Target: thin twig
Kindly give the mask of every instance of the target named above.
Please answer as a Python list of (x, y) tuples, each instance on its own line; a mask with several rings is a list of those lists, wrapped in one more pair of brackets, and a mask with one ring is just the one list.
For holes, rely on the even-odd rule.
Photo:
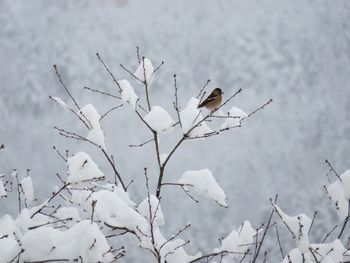
[(74, 98), (71, 94), (69, 90), (66, 87), (61, 78), (61, 76), (58, 71), (57, 69), (57, 65), (55, 65), (57, 64), (53, 65), (55, 72), (63, 89), (64, 89), (72, 100), (75, 105), (79, 111), (80, 108), (78, 104)]
[(95, 89), (90, 88), (85, 86), (84, 89), (89, 90), (89, 91), (101, 94), (107, 96), (118, 99), (121, 99), (121, 97), (117, 96), (114, 95), (109, 93), (105, 92)]
[(326, 159), (325, 161), (326, 163), (337, 178), (341, 181), (342, 181), (341, 177), (340, 176), (333, 167), (330, 162)]
[(318, 213), (318, 211), (315, 211), (312, 219), (310, 227), (308, 233), (309, 236), (311, 231), (311, 230), (314, 223), (316, 217)]
[(113, 74), (106, 65), (103, 60), (99, 54), (100, 53), (96, 53), (96, 55), (98, 59), (102, 64), (107, 72), (109, 73), (113, 80), (116, 84), (119, 89), (119, 93), (122, 93), (122, 89), (119, 83), (116, 79)]
[(154, 140), (154, 138), (153, 138), (151, 139), (150, 139), (142, 143), (138, 144), (130, 144), (129, 147), (141, 147)]
[(201, 95), (204, 90), (209, 84), (211, 81), (209, 78), (201, 89), (196, 97), (198, 99)]
[(344, 223), (340, 232), (338, 236), (338, 239), (340, 239), (348, 222), (350, 218), (350, 198), (348, 201), (348, 214), (346, 218), (345, 219)]
[(284, 255), (282, 247), (280, 240), (280, 238), (277, 223), (275, 226), (277, 239), (279, 246), (279, 247), (281, 254), (283, 260), (284, 256)]
[(331, 234), (338, 226), (339, 225), (335, 225), (327, 234), (324, 239), (323, 239), (321, 243), (324, 243)]
[(114, 110), (119, 108), (123, 106), (123, 104), (119, 104), (121, 105), (118, 105), (114, 107), (113, 107), (101, 116), (99, 120), (100, 121), (105, 117), (111, 112)]

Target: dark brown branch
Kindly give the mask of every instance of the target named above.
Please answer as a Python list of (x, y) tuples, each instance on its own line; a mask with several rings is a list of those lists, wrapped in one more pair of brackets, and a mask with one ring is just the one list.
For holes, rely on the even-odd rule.
[(120, 85), (116, 79), (113, 74), (106, 65), (99, 54), (100, 53), (96, 53), (96, 55), (98, 59), (102, 64), (106, 71), (109, 73), (113, 80), (116, 84), (119, 89), (119, 93), (122, 93), (122, 89)]
[(231, 254), (240, 255), (247, 255), (251, 254), (251, 253), (247, 251), (248, 252), (242, 253), (244, 252), (236, 252), (224, 250), (225, 251), (222, 251), (214, 253), (207, 254), (197, 258), (189, 262), (190, 263), (192, 263), (200, 261), (200, 260), (214, 257), (218, 256)]
[(323, 239), (321, 243), (324, 243), (331, 234), (338, 226), (339, 225), (335, 225), (326, 235), (324, 239)]
[(178, 231), (177, 233), (167, 240), (160, 246), (159, 250), (160, 252), (162, 248), (168, 243), (178, 237), (181, 233), (185, 231), (190, 227), (191, 227), (191, 224), (187, 224), (187, 225)]
[(133, 73), (122, 64), (120, 64), (120, 67), (128, 73), (134, 78), (138, 81), (142, 83), (143, 83), (145, 82), (140, 79)]
[(44, 205), (40, 206), (42, 207), (40, 208), (29, 217), (32, 218), (37, 214), (41, 212), (47, 205), (48, 204), (57, 196), (65, 189), (66, 189), (68, 185), (70, 185), (69, 183), (65, 183), (57, 192), (53, 193), (53, 195), (46, 201)]
[(175, 110), (178, 118), (178, 122), (180, 125), (180, 126), (182, 130), (182, 125), (180, 115), (180, 109), (178, 99), (178, 92), (177, 83), (176, 74), (173, 75), (174, 81), (174, 86), (175, 102), (173, 104)]
[(61, 76), (58, 71), (57, 69), (57, 65), (53, 65), (55, 72), (63, 89), (64, 89), (69, 96), (70, 97), (77, 108), (79, 110), (80, 108), (78, 104), (72, 95), (67, 88), (63, 82), (61, 78)]
[(276, 212), (281, 219), (283, 223), (287, 228), (292, 235), (294, 239), (295, 237), (296, 239), (296, 235), (295, 234), (291, 229), (288, 224), (284, 221), (282, 216), (278, 211), (276, 205), (274, 204), (273, 203), (270, 198), (270, 202), (273, 207), (274, 207)]
[(309, 235), (313, 226), (315, 219), (318, 213), (318, 211), (315, 211), (312, 219), (311, 224), (309, 229), (308, 234)]
[[(258, 256), (263, 243), (267, 232), (269, 228), (271, 221), (273, 215), (275, 211), (275, 207), (274, 207), (271, 212), (266, 226), (264, 231), (263, 234), (262, 238), (259, 244), (256, 252), (252, 261), (252, 263), (256, 262)], [(277, 201), (278, 195), (275, 196), (274, 204), (275, 206)], [(270, 201), (272, 204), (272, 200), (270, 197)]]
[(163, 60), (154, 70), (152, 74), (153, 75), (163, 66), (165, 62)]
[[(88, 124), (83, 120), (79, 114), (67, 105), (68, 107), (67, 109), (75, 116), (84, 124), (86, 128), (90, 130), (90, 128)], [(57, 104), (57, 101), (51, 96), (48, 97)]]
[(177, 246), (171, 251), (170, 250), (167, 254), (166, 253), (164, 257), (165, 259), (168, 255), (173, 254), (174, 254), (176, 250), (185, 246), (191, 242), (188, 240), (187, 241), (182, 244), (181, 244)]
[(63, 160), (66, 162), (67, 162), (67, 160), (59, 151), (56, 147), (56, 146), (51, 147), (53, 148), (53, 149), (62, 159)]
[(330, 162), (326, 159), (325, 161), (327, 165), (328, 165), (330, 169), (339, 180), (342, 181), (341, 177), (340, 176), (333, 167)]
[(105, 92), (95, 89), (90, 88), (85, 86), (84, 89), (89, 90), (89, 91), (101, 94), (107, 96), (118, 99), (121, 99), (121, 97), (117, 96), (114, 95), (109, 93)]
[(338, 239), (340, 239), (348, 222), (350, 218), (350, 198), (348, 201), (348, 214), (346, 218), (345, 219), (344, 223), (340, 232), (338, 236)]
[(130, 144), (129, 147), (141, 147), (145, 145), (150, 142), (154, 141), (154, 138), (153, 138), (151, 139), (150, 139), (142, 143), (138, 144)]
[(198, 99), (201, 95), (204, 90), (209, 84), (211, 81), (209, 78), (201, 89), (196, 97)]
[(148, 83), (146, 77), (145, 61), (145, 57), (143, 57), (142, 60), (143, 69), (144, 77), (144, 81), (143, 83), (145, 87), (146, 97), (148, 108), (150, 112), (151, 109), (151, 105), (149, 97), (148, 88)]
[(310, 251), (312, 255), (315, 260), (316, 263), (319, 263), (320, 262), (317, 258), (314, 252), (318, 252), (313, 249), (311, 248), (313, 247), (309, 247), (309, 251)]
[(104, 149), (99, 145), (84, 137), (76, 133), (70, 132), (60, 128), (56, 127), (53, 128), (56, 129), (61, 133), (59, 134), (68, 138), (84, 141), (88, 142), (93, 145), (97, 147), (101, 150), (103, 154), (106, 158), (108, 162), (111, 166), (114, 172), (115, 178), (115, 182), (117, 185), (117, 177), (120, 182), (125, 192), (127, 190), (119, 172), (118, 171), (115, 164), (113, 160), (108, 154), (105, 149)]
[(114, 107), (113, 107), (101, 116), (99, 120), (100, 121), (105, 117), (111, 112), (114, 110), (119, 108), (123, 106), (123, 104), (119, 104), (121, 105), (118, 105)]
[(284, 259), (284, 255), (280, 239), (278, 228), (277, 224), (275, 224), (275, 227), (277, 239), (279, 247), (279, 249), (281, 253), (282, 259)]

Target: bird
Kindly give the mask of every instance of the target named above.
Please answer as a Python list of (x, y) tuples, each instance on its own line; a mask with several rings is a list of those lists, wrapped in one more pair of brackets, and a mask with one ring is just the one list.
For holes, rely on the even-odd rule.
[(223, 93), (221, 89), (219, 88), (215, 88), (207, 98), (201, 103), (196, 107), (199, 108), (200, 108), (205, 106), (208, 110), (213, 111), (217, 109), (221, 105), (222, 99), (222, 95)]

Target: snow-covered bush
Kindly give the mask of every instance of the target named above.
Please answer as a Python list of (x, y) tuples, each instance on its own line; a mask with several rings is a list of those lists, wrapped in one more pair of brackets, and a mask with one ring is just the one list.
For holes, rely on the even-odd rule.
[[(349, 219), (350, 171), (338, 176), (337, 180), (326, 187), (330, 198), (334, 201), (341, 217), (344, 222), (336, 239), (331, 242), (314, 244), (310, 242), (309, 234), (314, 221), (304, 214), (293, 217), (286, 215), (276, 203), (277, 199), (271, 200), (272, 210), (269, 219), (259, 226), (253, 227), (249, 221), (245, 221), (238, 229), (231, 230), (210, 253), (188, 253), (184, 247), (191, 241), (181, 239), (181, 234), (192, 225), (179, 226), (178, 232), (166, 237), (161, 231), (166, 227), (166, 219), (161, 208), (168, 205), (163, 202), (163, 187), (167, 185), (182, 189), (195, 203), (200, 196), (205, 196), (221, 207), (229, 206), (224, 189), (218, 184), (212, 171), (205, 167), (200, 170), (187, 170), (173, 182), (163, 181), (167, 176), (166, 168), (177, 150), (185, 141), (207, 139), (232, 129), (241, 127), (243, 122), (272, 102), (269, 100), (248, 114), (234, 106), (226, 109), (233, 99), (240, 93), (241, 89), (226, 97), (218, 108), (210, 112), (196, 108), (207, 95), (209, 80), (196, 96), (191, 97), (183, 109), (180, 105), (175, 74), (173, 112), (169, 112), (161, 106), (151, 103), (152, 83), (157, 72), (164, 63), (155, 68), (149, 59), (140, 56), (137, 51), (138, 67), (134, 73), (122, 65), (123, 69), (143, 87), (143, 92), (136, 93), (128, 79), (118, 80), (98, 53), (97, 57), (116, 85), (115, 94), (86, 88), (100, 95), (112, 97), (123, 102), (101, 115), (92, 104), (81, 106), (66, 87), (55, 65), (54, 69), (61, 85), (70, 98), (73, 106), (56, 96), (49, 97), (67, 112), (73, 114), (87, 131), (83, 134), (56, 127), (59, 134), (69, 139), (85, 142), (96, 147), (111, 167), (113, 172), (113, 182), (106, 179), (112, 176), (103, 171), (99, 167), (87, 153), (81, 151), (74, 154), (63, 154), (54, 146), (56, 153), (66, 162), (67, 176), (58, 176), (61, 182), (61, 186), (56, 186), (51, 196), (35, 205), (35, 193), (29, 172), (22, 180), (15, 169), (11, 175), (0, 176), (0, 198), (6, 198), (9, 192), (17, 193), (19, 212), (16, 218), (4, 214), (0, 219), (0, 262), (113, 262), (128, 254), (123, 246), (117, 246), (115, 240), (126, 234), (134, 236), (136, 245), (148, 251), (154, 256), (155, 262), (179, 263), (194, 262), (253, 262), (267, 260), (267, 250), (262, 250), (266, 238), (277, 238), (283, 262), (343, 262), (350, 258), (349, 248), (340, 239), (345, 236), (347, 223)], [(101, 122), (110, 112), (125, 105), (140, 120), (151, 133), (153, 138), (137, 146), (141, 147), (148, 143), (154, 143), (158, 174), (150, 176), (147, 166), (143, 169), (145, 190), (147, 194), (138, 205), (129, 194), (128, 189), (130, 177), (120, 171), (106, 144)], [(296, 241), (296, 248), (284, 256), (277, 228), (277, 223), (271, 222), (274, 214), (279, 216)], [(180, 136), (169, 152), (164, 153), (160, 141), (161, 135), (178, 131)], [(269, 231), (274, 225), (276, 229), (276, 236)]]

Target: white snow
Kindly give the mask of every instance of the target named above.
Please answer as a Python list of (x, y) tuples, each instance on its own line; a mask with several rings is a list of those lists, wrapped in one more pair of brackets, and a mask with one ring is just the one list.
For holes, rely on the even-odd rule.
[(120, 185), (116, 186), (115, 184), (110, 184), (110, 183), (103, 185), (93, 182), (92, 185), (96, 186), (102, 189), (103, 189), (116, 193), (127, 205), (132, 207), (136, 207), (136, 204), (130, 199), (129, 194), (129, 193), (124, 191), (124, 190)]
[(104, 133), (102, 129), (100, 128), (94, 128), (90, 130), (88, 134), (87, 139), (93, 142), (99, 146), (103, 149), (106, 150), (104, 135)]
[(118, 81), (118, 82), (122, 90), (121, 93), (123, 102), (124, 101), (129, 103), (134, 107), (132, 108), (136, 109), (136, 104), (138, 100), (138, 97), (134, 91), (129, 81), (125, 79), (121, 80)]
[(60, 106), (64, 109), (67, 110), (69, 110), (69, 108), (67, 104), (60, 98), (56, 96), (50, 96), (51, 100), (52, 99)]
[[(182, 126), (182, 130), (184, 134), (190, 133), (188, 135), (188, 136), (193, 137), (199, 137), (205, 135), (205, 134), (213, 132), (204, 120), (202, 123), (203, 117), (200, 111), (197, 107), (199, 103), (198, 99), (194, 97), (192, 97), (188, 102), (186, 107), (185, 108), (185, 109), (180, 112), (180, 117)], [(193, 128), (193, 127), (198, 124), (197, 128)], [(197, 123), (202, 122), (199, 124)]]
[(335, 202), (338, 213), (338, 214), (343, 221), (349, 214), (350, 186), (350, 170), (348, 170), (339, 176), (341, 180), (338, 179), (328, 186), (326, 187), (329, 197)]
[(140, 214), (121, 199), (118, 194), (105, 190), (102, 190), (95, 192), (89, 197), (87, 203), (85, 198), (84, 200), (85, 204), (83, 204), (86, 210), (91, 211), (91, 205), (93, 200), (96, 201), (94, 217), (98, 220), (101, 220), (114, 227), (119, 228), (125, 228), (131, 230), (135, 232), (143, 231), (147, 231), (148, 225), (146, 219)]
[(1, 177), (0, 179), (0, 199), (2, 197), (6, 197), (7, 195), (3, 182)]
[(164, 225), (165, 221), (164, 222), (164, 217), (159, 203), (159, 199), (155, 196), (154, 195), (150, 195), (150, 199), (148, 199), (148, 197), (141, 202), (137, 210), (148, 220), (150, 220), (150, 217), (149, 202), (151, 206), (151, 219), (159, 225)]
[(278, 213), (283, 221), (289, 228), (296, 238), (296, 243), (299, 249), (305, 254), (308, 250), (309, 252), (310, 243), (308, 233), (311, 226), (311, 220), (309, 217), (302, 213), (296, 216), (292, 217), (286, 214), (276, 205), (274, 205)]
[(84, 106), (78, 111), (78, 113), (82, 120), (84, 120), (90, 127), (89, 132), (87, 136), (88, 141), (89, 140), (106, 150), (104, 134), (103, 130), (101, 129), (100, 120), (101, 116), (100, 115), (92, 104), (88, 104)]
[(191, 171), (193, 170), (186, 171), (178, 181), (179, 184), (185, 184), (184, 188), (188, 191), (194, 188), (198, 193), (203, 194), (222, 206), (227, 207), (226, 200), (227, 198), (222, 188), (218, 184), (213, 176), (211, 171), (208, 169), (202, 169), (204, 170)]
[(20, 252), (20, 248), (17, 242), (13, 236), (9, 236), (7, 237), (1, 238), (2, 234), (0, 232), (0, 262), (3, 263), (11, 262), (12, 259)]
[(101, 179), (105, 176), (104, 175), (103, 173), (93, 161), (90, 157), (89, 155), (84, 152), (79, 152), (73, 156), (68, 158), (69, 176), (68, 174), (67, 182), (70, 183), (76, 183), (83, 182), (91, 180), (96, 180)]
[(295, 248), (291, 251), (290, 251), (288, 255), (286, 255), (282, 262), (283, 263), (291, 263), (289, 262), (296, 263), (314, 263), (311, 259), (309, 253), (304, 254), (304, 261), (303, 259), (302, 252), (297, 248)]
[(314, 253), (317, 259), (321, 262), (343, 262), (343, 254), (346, 250), (344, 246), (340, 240), (336, 238), (336, 240), (330, 243), (312, 244), (311, 243), (311, 247), (318, 253)]
[(162, 165), (163, 165), (168, 156), (168, 154), (166, 153), (162, 153), (164, 154), (160, 154), (160, 161)]
[(156, 131), (160, 133), (161, 132), (167, 132), (172, 131), (173, 126), (174, 122), (173, 120), (167, 111), (163, 108), (159, 106), (153, 106), (150, 112), (145, 116), (144, 115), (144, 119), (151, 128)]
[(228, 115), (225, 115), (228, 117), (224, 122), (221, 127), (221, 129), (223, 129), (235, 127), (239, 126), (241, 123), (241, 119), (249, 115), (242, 110), (236, 107), (232, 107), (229, 112)]
[(49, 227), (42, 227), (26, 232), (21, 239), (22, 246), (26, 248), (21, 256), (21, 260), (28, 261), (36, 261), (53, 260), (66, 259), (70, 261), (76, 260), (80, 257), (83, 262), (111, 262), (113, 258), (113, 254), (108, 252), (110, 248), (103, 234), (95, 223), (85, 220), (74, 225), (66, 231), (63, 231)]
[(144, 58), (144, 64), (142, 59), (141, 62), (138, 67), (135, 73), (134, 74), (137, 78), (143, 82), (144, 82), (146, 75), (146, 80), (149, 85), (151, 83), (154, 71), (154, 68), (150, 60), (146, 58)]
[[(328, 263), (333, 263), (344, 262), (345, 260), (343, 255), (346, 250), (340, 240), (338, 239), (330, 243), (312, 244), (310, 245), (312, 253), (309, 251), (302, 252), (299, 248), (295, 248), (287, 254), (281, 263), (291, 263), (289, 262), (298, 263), (313, 263), (317, 262)], [(304, 262), (303, 258), (302, 254), (304, 254)], [(316, 256), (317, 261), (314, 260)]]
[(241, 253), (239, 254), (232, 254), (230, 257), (233, 261), (236, 256), (242, 257), (242, 254), (246, 253), (250, 248), (250, 247), (254, 245), (255, 240), (255, 236), (257, 233), (257, 231), (251, 227), (250, 221), (246, 221), (239, 227), (238, 231), (234, 230), (226, 237), (221, 241), (221, 247), (214, 250), (214, 253), (218, 253), (222, 251), (227, 251), (235, 253)]
[(54, 215), (59, 219), (61, 220), (65, 220), (71, 218), (71, 220), (77, 222), (81, 221), (81, 220), (78, 209), (74, 207), (61, 207), (56, 211)]
[(27, 204), (29, 204), (33, 201), (34, 193), (33, 187), (32, 180), (30, 176), (27, 176), (20, 182), (23, 193)]

